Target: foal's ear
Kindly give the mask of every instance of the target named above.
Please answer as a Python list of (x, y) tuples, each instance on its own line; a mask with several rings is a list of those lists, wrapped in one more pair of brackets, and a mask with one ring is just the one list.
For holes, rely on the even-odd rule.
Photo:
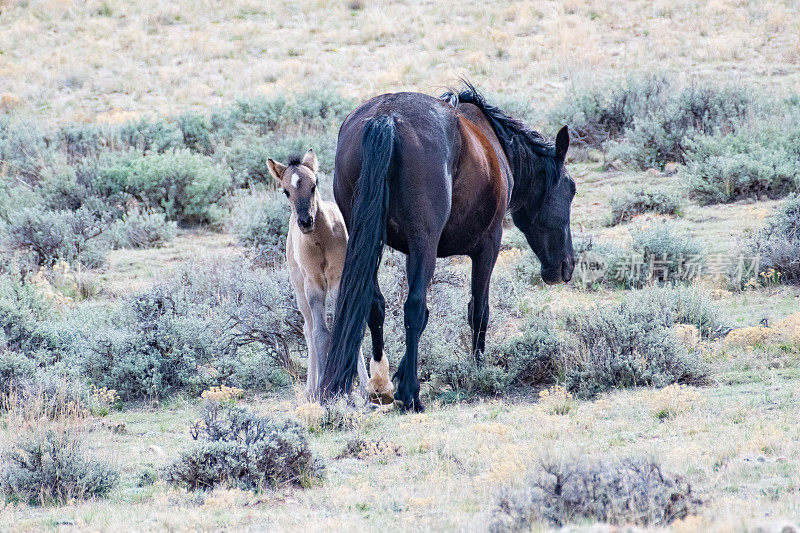
[(267, 164), (270, 173), (274, 179), (278, 182), (282, 182), (282, 177), (287, 167), (281, 163), (275, 161), (268, 157)]
[(301, 160), (301, 164), (308, 167), (312, 172), (316, 173), (318, 170), (318, 164), (316, 156), (312, 149), (309, 149), (305, 154)]
[(566, 125), (561, 128), (557, 134), (555, 144), (556, 156), (561, 159), (564, 159), (567, 153), (569, 146), (570, 141), (568, 128)]

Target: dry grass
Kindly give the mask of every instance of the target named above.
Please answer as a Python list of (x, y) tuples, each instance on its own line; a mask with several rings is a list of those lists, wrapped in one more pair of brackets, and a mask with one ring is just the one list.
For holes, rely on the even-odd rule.
[(537, 102), (560, 95), (565, 87), (581, 78), (594, 80), (638, 69), (667, 69), (720, 78), (750, 78), (772, 85), (796, 85), (800, 75), (800, 40), (796, 37), (800, 15), (790, 2), (699, 2), (695, 0), (614, 2), (609, 0), (550, 2), (535, 6), (523, 1), (460, 2), (457, 6), (440, 2), (407, 3), (382, 0), (359, 3), (355, 10), (348, 1), (261, 2), (249, 0), (230, 2), (79, 0), (10, 0), (0, 11), (0, 71), (5, 104), (46, 111), (51, 118), (112, 121), (144, 114), (171, 114), (189, 106), (206, 107), (226, 103), (241, 94), (281, 92), (324, 86), (362, 97), (385, 91), (415, 89), (434, 93), (464, 75), (488, 90), (514, 93)]
[[(692, 519), (693, 529), (725, 530), (790, 518), (800, 512), (797, 500), (790, 494), (800, 481), (800, 434), (795, 417), (800, 404), (800, 387), (780, 377), (761, 383), (720, 388), (617, 392), (593, 402), (576, 401), (576, 407), (563, 414), (554, 413), (549, 405), (501, 401), (443, 408), (434, 405), (426, 415), (383, 414), (372, 426), (359, 430), (358, 438), (368, 442), (390, 442), (395, 453), (382, 448), (367, 461), (338, 458), (352, 435), (330, 430), (312, 435), (312, 446), (328, 463), (328, 479), (309, 489), (255, 494), (225, 489), (199, 495), (171, 489), (159, 482), (150, 487), (136, 488), (137, 472), (163, 460), (154, 456), (149, 445), (156, 444), (172, 457), (188, 440), (188, 421), (196, 415), (198, 407), (179, 405), (161, 411), (116, 413), (109, 422), (125, 421), (128, 432), (116, 435), (99, 428), (86, 437), (92, 440), (103, 438), (103, 447), (124, 466), (123, 485), (105, 501), (31, 511), (22, 506), (0, 509), (0, 520), (5, 527), (23, 531), (55, 526), (66, 519), (80, 530), (109, 529), (203, 529), (266, 527), (273, 530), (324, 529), (362, 530), (378, 528), (390, 521), (399, 530), (483, 529), (485, 514), (500, 487), (518, 485), (540, 456), (561, 457), (583, 452), (607, 457), (652, 456), (670, 470), (690, 478), (698, 494), (712, 497), (700, 516)], [(274, 401), (258, 401), (253, 408), (285, 414), (294, 406)], [(674, 416), (654, 416), (654, 408), (664, 402), (676, 411)]]

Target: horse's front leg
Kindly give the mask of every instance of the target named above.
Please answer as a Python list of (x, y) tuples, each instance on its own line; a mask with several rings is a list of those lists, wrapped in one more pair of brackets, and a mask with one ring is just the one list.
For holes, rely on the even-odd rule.
[(293, 260), (291, 253), (287, 256), (290, 267), (290, 278), (294, 291), (298, 307), (303, 317), (303, 331), (308, 351), (308, 367), (306, 383), (306, 396), (309, 401), (317, 400), (317, 383), (319, 379), (316, 349), (313, 340), (313, 324), (314, 322), (312, 312), (305, 294), (305, 283), (303, 273)]
[(406, 349), (405, 354), (398, 366), (394, 379), (397, 383), (397, 389), (394, 396), (403, 409), (420, 412), (425, 409), (419, 398), (420, 386), (417, 373), (419, 340), (427, 324), (429, 314), (426, 303), (426, 290), (435, 269), (436, 251), (436, 240), (422, 241), (419, 247), (412, 247), (407, 260), (407, 266), (409, 293), (404, 306), (404, 321), (406, 337)]
[(304, 291), (312, 317), (313, 325), (311, 335), (315, 353), (315, 379), (312, 385), (316, 396), (319, 397), (320, 391), (320, 381), (323, 374), (330, 346), (331, 332), (326, 321), (326, 289), (324, 279), (317, 279), (313, 275), (305, 278)]
[(488, 301), (490, 280), (499, 252), (502, 230), (499, 225), (494, 233), (479, 250), (479, 251), (471, 256), (472, 262), (472, 278), (471, 283), (472, 295), (468, 307), (468, 322), (472, 331), (472, 353), (478, 366), (483, 365), (482, 357), (485, 350), (485, 340), (489, 317), (489, 305)]

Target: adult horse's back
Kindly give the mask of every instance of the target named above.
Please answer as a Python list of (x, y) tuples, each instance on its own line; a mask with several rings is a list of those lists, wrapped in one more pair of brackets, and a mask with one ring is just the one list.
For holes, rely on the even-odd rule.
[(566, 127), (559, 132), (554, 146), (520, 123), (487, 104), (476, 90), (469, 86), (459, 94), (448, 93), (440, 99), (417, 93), (382, 94), (359, 106), (345, 121), (340, 129), (335, 162), (334, 194), (350, 233), (331, 346), (322, 382), (323, 394), (328, 397), (349, 391), (357, 371), (357, 356), (367, 322), (370, 328), (374, 360), (382, 361), (384, 302), (376, 277), (384, 243), (407, 254), (408, 297), (403, 308), (407, 347), (394, 378), (398, 384), (395, 398), (407, 409), (421, 410), (417, 365), (419, 339), (427, 323), (426, 288), (433, 274), (436, 256), (469, 255), (472, 260), (472, 297), (468, 307), (468, 320), (473, 332), (473, 354), (479, 359), (484, 349), (489, 310), (488, 297), (490, 277), (499, 251), (503, 217), (510, 207), (515, 224), (522, 230), (542, 264), (542, 278), (550, 284), (570, 280), (574, 263), (570, 229), (570, 206), (576, 187), (563, 166), (569, 140)]

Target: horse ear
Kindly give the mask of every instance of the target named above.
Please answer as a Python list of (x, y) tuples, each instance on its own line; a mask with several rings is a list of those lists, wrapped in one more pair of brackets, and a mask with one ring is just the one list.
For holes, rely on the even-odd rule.
[(267, 164), (269, 171), (272, 176), (278, 183), (282, 183), (282, 177), (287, 167), (284, 165), (269, 158), (268, 157)]
[(305, 154), (301, 160), (301, 164), (305, 165), (315, 173), (318, 171), (318, 164), (316, 156), (313, 149), (309, 149)]
[(568, 128), (566, 125), (561, 128), (557, 134), (555, 144), (556, 156), (561, 159), (564, 159), (567, 153), (569, 146), (570, 141)]

